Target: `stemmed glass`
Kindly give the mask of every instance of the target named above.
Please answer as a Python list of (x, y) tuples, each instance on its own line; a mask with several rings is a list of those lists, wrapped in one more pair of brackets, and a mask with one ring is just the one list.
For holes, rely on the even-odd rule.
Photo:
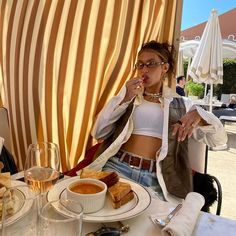
[(54, 143), (48, 142), (39, 142), (29, 145), (25, 164), (24, 173), (24, 178), (26, 183), (30, 186), (31, 190), (42, 195), (43, 195), (55, 184), (59, 177), (60, 171), (59, 173), (60, 159), (58, 146)]

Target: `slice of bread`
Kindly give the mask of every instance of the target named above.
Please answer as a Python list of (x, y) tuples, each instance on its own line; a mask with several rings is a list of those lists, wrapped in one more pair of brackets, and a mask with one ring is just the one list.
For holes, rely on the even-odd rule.
[(120, 201), (116, 202), (113, 202), (112, 200), (112, 205), (114, 209), (118, 209), (119, 208), (123, 205), (131, 201), (134, 197), (134, 193), (131, 189), (131, 191), (123, 197)]
[(83, 169), (81, 173), (80, 178), (94, 178), (102, 181), (109, 187), (115, 184), (119, 181), (119, 177), (118, 175), (115, 171), (111, 172), (101, 171), (97, 171), (90, 169), (87, 168)]
[[(0, 173), (0, 218), (2, 214), (2, 213), (3, 195), (7, 189), (11, 187), (11, 181), (10, 172), (5, 172), (7, 173)], [(13, 209), (14, 205), (12, 200), (11, 202), (11, 195), (9, 191), (9, 195), (4, 194), (6, 195), (3, 196), (10, 199), (6, 201), (7, 203), (5, 207), (7, 215), (13, 213)]]
[(99, 172), (95, 170), (86, 168), (85, 168), (83, 169), (82, 170), (80, 176), (80, 178), (91, 178), (98, 179), (103, 177), (109, 174), (110, 173), (104, 172)]
[(0, 184), (7, 187), (7, 188), (11, 187), (11, 179), (10, 172), (6, 172), (4, 173), (0, 173)]
[(6, 190), (6, 189), (11, 187), (11, 181), (10, 172), (5, 172), (7, 173), (0, 173), (0, 198), (2, 198), (3, 194)]
[(117, 202), (119, 201), (127, 194), (131, 191), (131, 187), (129, 183), (127, 183), (119, 181), (120, 182), (118, 182), (112, 186), (108, 188), (108, 191), (110, 195), (113, 202)]

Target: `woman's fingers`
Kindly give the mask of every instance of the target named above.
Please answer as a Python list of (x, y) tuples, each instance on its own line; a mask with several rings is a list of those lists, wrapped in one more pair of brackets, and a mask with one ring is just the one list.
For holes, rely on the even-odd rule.
[(174, 126), (173, 130), (172, 135), (176, 135), (177, 133), (177, 137), (178, 141), (181, 141), (185, 140), (186, 137), (189, 137), (187, 138), (191, 137), (191, 136), (193, 132), (194, 127), (190, 126), (192, 127), (180, 125), (179, 123), (176, 123)]
[(198, 125), (201, 120), (201, 118), (196, 109), (192, 111), (187, 113), (179, 120), (178, 120), (174, 126), (173, 130), (172, 135), (177, 135), (178, 142), (179, 141), (184, 141), (187, 136), (188, 138), (192, 136), (194, 128)]
[(127, 89), (125, 98), (124, 99), (124, 103), (125, 101), (129, 101), (131, 100), (140, 93), (141, 90), (142, 92), (143, 80), (140, 78), (133, 78), (129, 80), (126, 83), (126, 89)]

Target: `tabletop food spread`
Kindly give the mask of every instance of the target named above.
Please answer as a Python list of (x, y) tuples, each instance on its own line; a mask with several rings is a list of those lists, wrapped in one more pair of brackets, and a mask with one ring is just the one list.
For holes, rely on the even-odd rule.
[[(158, 235), (188, 236), (221, 235), (226, 232), (228, 236), (235, 235), (236, 229), (236, 221), (228, 219), (208, 213), (200, 212), (201, 207), (204, 201), (203, 197), (196, 193), (189, 193), (183, 202), (181, 207), (167, 225), (163, 227), (155, 223), (155, 219), (164, 219), (176, 206), (176, 205), (159, 200), (153, 191), (127, 179), (119, 177), (117, 181), (109, 186), (111, 187), (120, 182), (127, 184), (131, 189), (125, 193), (132, 191), (133, 196), (130, 200), (123, 204), (120, 204), (118, 208), (114, 207), (114, 202), (111, 196), (107, 193), (105, 204), (103, 208), (99, 211), (83, 215), (83, 220), (82, 235), (86, 235), (91, 232), (99, 231), (106, 229), (112, 229), (121, 232), (121, 225), (125, 225), (129, 228), (126, 233), (127, 236), (136, 235), (147, 235), (151, 236)], [(75, 180), (81, 178), (79, 175), (75, 177), (66, 177), (58, 182), (54, 187), (49, 190), (46, 197), (48, 201), (63, 199), (67, 199), (66, 191), (66, 187)], [(15, 206), (16, 209), (9, 218), (8, 225), (14, 225), (26, 212), (31, 206), (28, 205), (24, 206)], [(11, 186), (19, 188), (26, 183), (13, 179), (11, 182)], [(64, 215), (68, 213), (63, 211), (61, 208), (55, 205), (55, 210)], [(14, 197), (18, 198), (25, 198), (23, 191), (22, 194)], [(19, 179), (19, 173), (15, 176)], [(0, 184), (1, 180), (1, 174), (0, 177)]]

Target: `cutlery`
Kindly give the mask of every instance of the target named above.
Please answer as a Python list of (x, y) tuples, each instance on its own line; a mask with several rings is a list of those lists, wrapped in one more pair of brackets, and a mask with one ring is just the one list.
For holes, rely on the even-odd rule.
[(94, 232), (91, 232), (85, 235), (86, 236), (120, 236), (120, 234), (128, 232), (130, 228), (129, 225), (125, 225), (121, 222), (120, 221), (118, 222), (120, 227), (119, 228), (113, 227), (108, 227), (103, 224), (101, 225), (103, 226), (96, 231)]
[(175, 215), (180, 209), (182, 206), (182, 204), (178, 204), (176, 208), (175, 207), (173, 211), (171, 211), (171, 213), (164, 219), (157, 219), (153, 220), (156, 221), (154, 222), (161, 226), (164, 227), (166, 226)]

